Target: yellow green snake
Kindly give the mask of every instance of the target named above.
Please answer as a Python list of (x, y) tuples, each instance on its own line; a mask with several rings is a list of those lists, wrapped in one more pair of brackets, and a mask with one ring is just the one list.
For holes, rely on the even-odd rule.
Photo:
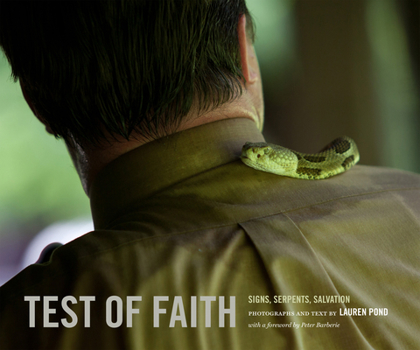
[(247, 142), (242, 149), (241, 159), (244, 164), (254, 169), (279, 175), (284, 176), (301, 179), (316, 180), (325, 179), (347, 171), (359, 161), (360, 157), (356, 144), (351, 138), (344, 136), (334, 140), (322, 150), (318, 153), (312, 154), (307, 154), (294, 151), (274, 144), (266, 143), (255, 143)]

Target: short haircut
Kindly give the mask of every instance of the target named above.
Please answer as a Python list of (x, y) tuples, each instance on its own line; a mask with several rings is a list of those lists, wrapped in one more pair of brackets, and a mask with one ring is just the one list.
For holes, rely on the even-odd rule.
[(88, 143), (95, 144), (104, 139), (106, 135), (120, 135), (127, 139), (134, 130), (144, 137), (153, 138), (173, 132), (194, 104), (200, 113), (217, 107), (240, 96), (242, 92), (243, 77), (241, 67), (237, 28), (240, 15), (246, 15), (248, 37), (254, 42), (254, 26), (244, 0), (183, 0), (31, 1), (0, 0), (0, 44), (12, 68), (12, 75), (15, 81), (19, 79), (38, 114), (48, 123), (54, 134), (67, 140), (71, 139), (80, 145)]

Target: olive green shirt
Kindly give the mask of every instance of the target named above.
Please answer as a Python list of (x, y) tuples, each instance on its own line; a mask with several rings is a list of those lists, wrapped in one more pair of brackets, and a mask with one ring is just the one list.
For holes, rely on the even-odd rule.
[(258, 171), (244, 165), (238, 158), (245, 141), (259, 142), (264, 140), (254, 123), (247, 119), (237, 118), (202, 125), (141, 146), (112, 162), (95, 179), (90, 194), (95, 230), (55, 250), (49, 262), (30, 266), (0, 288), (0, 349), (270, 349), (340, 349), (420, 349), (420, 176), (406, 172), (359, 165), (345, 173), (326, 180), (315, 181), (292, 179)]

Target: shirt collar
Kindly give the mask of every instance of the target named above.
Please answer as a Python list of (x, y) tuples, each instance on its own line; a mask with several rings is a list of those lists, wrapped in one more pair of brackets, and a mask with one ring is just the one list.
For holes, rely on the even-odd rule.
[(92, 184), (90, 194), (91, 208), (95, 229), (103, 229), (108, 227), (110, 223), (126, 212), (133, 203), (143, 200), (169, 187), (190, 177), (228, 163), (238, 160), (241, 153), (242, 146), (248, 141), (253, 142), (264, 142), (264, 138), (253, 121), (245, 118), (234, 118), (209, 123), (179, 132), (143, 145), (121, 156), (106, 166), (97, 176)]

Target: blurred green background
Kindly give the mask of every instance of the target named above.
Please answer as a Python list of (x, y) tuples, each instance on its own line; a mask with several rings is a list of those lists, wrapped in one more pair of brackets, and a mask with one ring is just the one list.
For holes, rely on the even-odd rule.
[[(267, 140), (305, 152), (316, 152), (337, 136), (346, 135), (355, 138), (361, 153), (361, 164), (378, 165), (420, 172), (420, 115), (419, 88), (420, 2), (416, 0), (247, 0), (248, 5), (257, 25), (256, 49), (260, 61), (266, 100), (266, 121), (264, 134)], [(10, 79), (10, 69), (4, 56), (0, 54), (0, 267), (8, 265), (12, 275), (15, 271), (12, 267), (16, 265), (30, 238), (42, 229), (54, 222), (89, 216), (89, 204), (63, 143), (48, 134), (32, 114), (22, 96), (19, 85)]]
[(36, 230), (51, 222), (88, 214), (89, 208), (88, 200), (84, 194), (73, 166), (67, 153), (63, 142), (47, 134), (42, 124), (36, 119), (23, 99), (19, 83), (14, 83), (10, 75), (10, 69), (3, 54), (0, 59), (0, 147), (1, 171), (0, 180), (0, 229), (1, 235), (6, 235), (9, 229), (14, 231), (18, 228), (26, 231), (25, 226), (29, 225)]

